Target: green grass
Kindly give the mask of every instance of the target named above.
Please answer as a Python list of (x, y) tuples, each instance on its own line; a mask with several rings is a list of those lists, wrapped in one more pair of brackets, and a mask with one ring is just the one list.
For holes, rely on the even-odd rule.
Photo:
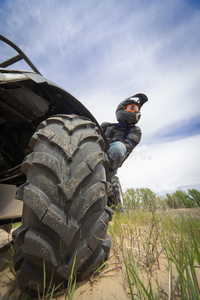
[[(62, 288), (63, 282), (62, 282), (56, 286), (53, 282), (54, 276), (54, 270), (53, 270), (51, 275), (50, 282), (47, 282), (47, 276), (46, 269), (45, 260), (43, 260), (43, 282), (37, 286), (37, 299), (40, 300), (47, 300), (56, 299), (60, 297), (64, 297), (67, 300), (71, 300), (73, 299), (76, 286), (76, 273), (75, 275), (74, 270), (76, 259), (76, 255), (75, 255), (72, 268), (71, 271), (70, 277), (67, 283), (67, 289), (63, 290)], [(9, 250), (9, 258), (7, 259), (4, 258), (3, 260), (8, 266), (10, 271), (13, 276), (11, 280), (8, 275), (8, 277), (11, 282), (12, 280), (13, 286), (14, 286), (17, 280), (17, 278), (18, 274), (14, 271), (13, 261), (13, 257), (15, 253), (14, 249), (11, 245), (11, 247)], [(28, 300), (32, 299), (30, 295), (29, 294), (29, 290), (22, 293), (18, 299)]]
[(47, 300), (55, 299), (55, 297), (63, 296), (67, 300), (72, 300), (73, 298), (76, 285), (76, 274), (74, 274), (74, 270), (76, 259), (76, 253), (75, 255), (71, 271), (70, 277), (68, 281), (67, 288), (67, 290), (62, 290), (61, 287), (63, 285), (62, 281), (59, 285), (56, 286), (53, 284), (54, 270), (51, 275), (51, 279), (47, 286), (46, 275), (45, 261), (43, 259), (43, 279), (42, 292), (39, 285), (38, 286), (38, 300)]
[(15, 222), (17, 223), (12, 223), (12, 229), (14, 229), (21, 226), (23, 224), (20, 222)]
[[(108, 228), (113, 239), (113, 251), (121, 262), (124, 263), (130, 291), (132, 299), (200, 299), (200, 288), (199, 286), (200, 280), (198, 280), (197, 271), (200, 266), (200, 225), (198, 219), (182, 216), (174, 217), (164, 212), (128, 212), (115, 214), (112, 222)], [(165, 288), (157, 275), (161, 269), (161, 263), (164, 259), (166, 263), (166, 272), (168, 272), (168, 282), (164, 282)]]

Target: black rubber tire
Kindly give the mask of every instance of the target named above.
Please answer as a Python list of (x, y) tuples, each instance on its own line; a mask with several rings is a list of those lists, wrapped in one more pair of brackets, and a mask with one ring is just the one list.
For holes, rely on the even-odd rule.
[(107, 205), (107, 193), (109, 193), (109, 185), (106, 181), (106, 171), (108, 167), (107, 157), (104, 151), (104, 142), (95, 124), (86, 118), (74, 115), (58, 115), (49, 118), (40, 124), (30, 143), (33, 152), (27, 156), (22, 165), (22, 171), (27, 175), (27, 182), (18, 189), (18, 196), (24, 203), (22, 226), (13, 233), (13, 237), (16, 243), (23, 245), (19, 255), (20, 260), (16, 259), (16, 269), (20, 269), (19, 286), (22, 290), (29, 288), (36, 291), (39, 285), (42, 290), (44, 260), (47, 286), (51, 279), (52, 271), (54, 269), (54, 285), (69, 279), (75, 256), (76, 257), (74, 273), (78, 275), (78, 281), (86, 278), (108, 258), (112, 241), (107, 234), (108, 223), (112, 218), (112, 211)]
[(112, 194), (109, 200), (109, 206), (110, 206), (115, 209), (115, 208), (120, 206), (121, 211), (125, 210), (124, 209), (123, 196), (120, 182), (118, 177), (117, 176), (113, 176), (111, 179), (112, 190)]

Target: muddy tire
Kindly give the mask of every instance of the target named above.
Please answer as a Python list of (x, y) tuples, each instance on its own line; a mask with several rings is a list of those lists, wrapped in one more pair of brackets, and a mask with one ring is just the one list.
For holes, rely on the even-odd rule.
[(18, 189), (17, 197), (24, 202), (22, 226), (13, 233), (13, 238), (17, 244), (22, 245), (20, 250), (14, 258), (16, 270), (20, 268), (19, 285), (22, 291), (28, 288), (37, 291), (38, 285), (42, 289), (44, 266), (45, 268), (47, 286), (53, 273), (54, 284), (58, 284), (69, 279), (74, 259), (75, 263), (74, 271), (80, 281), (88, 276), (108, 258), (111, 244), (111, 240), (107, 233), (108, 222), (112, 219), (112, 211), (107, 205), (107, 193), (109, 193), (109, 185), (106, 181), (106, 170), (108, 166), (107, 156), (104, 152), (104, 143), (95, 124), (86, 118), (73, 115), (58, 115), (49, 118), (40, 124), (30, 143), (33, 152), (27, 156), (22, 165), (22, 171), (27, 175), (27, 182)]
[(120, 182), (118, 177), (117, 176), (113, 176), (111, 179), (112, 190), (112, 194), (109, 200), (109, 206), (114, 207), (112, 208), (121, 207), (119, 208), (123, 211), (124, 209), (123, 196)]

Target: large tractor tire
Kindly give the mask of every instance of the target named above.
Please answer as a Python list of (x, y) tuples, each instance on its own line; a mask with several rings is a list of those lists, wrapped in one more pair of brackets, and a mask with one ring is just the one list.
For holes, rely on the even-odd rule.
[(108, 258), (111, 244), (111, 240), (107, 233), (108, 223), (112, 218), (112, 211), (107, 205), (107, 194), (111, 188), (106, 181), (106, 171), (108, 167), (107, 157), (104, 151), (104, 142), (95, 124), (86, 118), (74, 115), (58, 115), (49, 118), (40, 124), (30, 143), (33, 152), (28, 155), (22, 165), (22, 171), (27, 175), (27, 182), (18, 189), (17, 197), (24, 202), (22, 226), (15, 230), (13, 237), (16, 243), (21, 245), (21, 249), (14, 257), (15, 270), (21, 269), (18, 280), (21, 291), (29, 288), (33, 290), (42, 289), (44, 267), (45, 265), (46, 284), (51, 281), (52, 275), (54, 284), (58, 284), (69, 279), (74, 261), (75, 261), (74, 274), (77, 274), (79, 280), (86, 278)]

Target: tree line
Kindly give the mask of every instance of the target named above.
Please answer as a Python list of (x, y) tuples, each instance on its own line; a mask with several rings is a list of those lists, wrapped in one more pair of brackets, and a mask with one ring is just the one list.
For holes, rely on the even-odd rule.
[(168, 208), (178, 209), (179, 208), (187, 208), (200, 207), (200, 192), (195, 189), (190, 189), (186, 192), (182, 190), (178, 190), (172, 193), (168, 193), (164, 196), (160, 196), (155, 193), (149, 188), (145, 188), (135, 189), (131, 188), (126, 191), (123, 195), (124, 204), (127, 209), (145, 211), (154, 211), (159, 209), (164, 210)]

